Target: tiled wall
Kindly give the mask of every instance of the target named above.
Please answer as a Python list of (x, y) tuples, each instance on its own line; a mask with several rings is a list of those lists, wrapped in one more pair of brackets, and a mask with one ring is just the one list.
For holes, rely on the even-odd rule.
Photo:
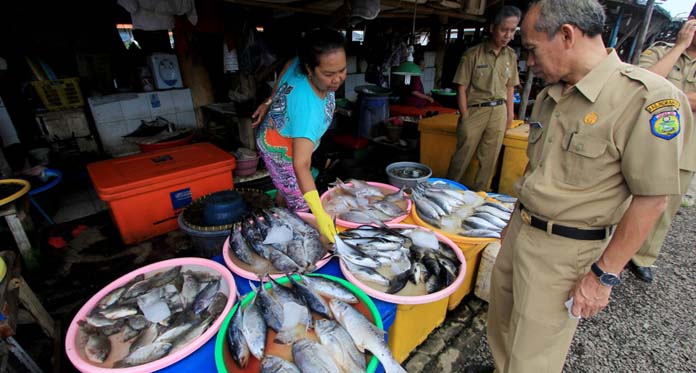
[(160, 116), (174, 123), (178, 129), (196, 127), (196, 118), (189, 88), (174, 90), (127, 94), (120, 94), (97, 97), (90, 97), (88, 100), (105, 152), (112, 156), (120, 156), (139, 152), (137, 145), (122, 137), (136, 130), (140, 125), (142, 120), (151, 121)]

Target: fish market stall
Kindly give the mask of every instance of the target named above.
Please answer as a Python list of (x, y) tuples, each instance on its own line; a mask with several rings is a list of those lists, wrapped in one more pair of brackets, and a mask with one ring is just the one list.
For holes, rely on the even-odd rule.
[(512, 203), (504, 204), (482, 192), (476, 193), (463, 189), (455, 183), (444, 180), (422, 184), (414, 192), (412, 197), (416, 206), (412, 210), (411, 216), (417, 225), (425, 227), (442, 234), (453, 241), (461, 250), (466, 259), (467, 271), (466, 276), (459, 288), (450, 297), (448, 308), (453, 310), (473, 288), (475, 272), (480, 262), (483, 249), (490, 243), (499, 239), (500, 233), (505, 226), (514, 205), (513, 200), (507, 200)]
[(193, 353), (209, 341), (219, 328), (234, 303), (236, 288), (232, 275), (224, 266), (209, 260), (197, 258), (178, 258), (151, 264), (123, 276), (104, 288), (96, 294), (79, 310), (69, 328), (66, 337), (66, 353), (76, 368), (85, 373), (109, 372), (116, 368), (123, 373), (151, 372), (171, 365)]
[(429, 229), (412, 225), (394, 224), (387, 227), (364, 226), (339, 233), (336, 237), (335, 252), (341, 259), (341, 270), (347, 279), (374, 298), (397, 304), (397, 309), (394, 323), (389, 330), (389, 346), (397, 361), (404, 361), (411, 351), (426, 339), (431, 332), (445, 320), (449, 296), (459, 287), (466, 275), (466, 260), (460, 249), (448, 238)]
[(403, 190), (387, 184), (351, 179), (347, 184), (338, 179), (335, 187), (325, 192), (321, 197), (322, 204), (325, 210), (330, 216), (335, 217), (337, 227), (354, 228), (364, 224), (393, 224), (401, 222), (409, 216), (411, 209), (411, 201)]
[(377, 308), (367, 295), (349, 282), (337, 277), (313, 274), (305, 276), (295, 275), (274, 280), (255, 290), (239, 301), (225, 321), (217, 336), (216, 347), (216, 365), (219, 372), (257, 372), (262, 366), (265, 371), (297, 371), (298, 367), (304, 371), (318, 371), (324, 368), (338, 370), (375, 372), (380, 361), (387, 366), (387, 371), (403, 371), (391, 354), (383, 338), (383, 324)]

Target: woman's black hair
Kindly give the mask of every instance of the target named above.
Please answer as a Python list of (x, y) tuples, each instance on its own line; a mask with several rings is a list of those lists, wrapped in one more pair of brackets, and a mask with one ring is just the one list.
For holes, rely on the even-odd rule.
[(334, 29), (326, 28), (317, 28), (307, 33), (302, 40), (298, 52), (299, 63), (301, 67), (300, 70), (305, 75), (309, 74), (306, 67), (312, 70), (319, 65), (319, 60), (322, 55), (327, 54), (340, 49), (344, 50), (344, 38), (342, 34)]

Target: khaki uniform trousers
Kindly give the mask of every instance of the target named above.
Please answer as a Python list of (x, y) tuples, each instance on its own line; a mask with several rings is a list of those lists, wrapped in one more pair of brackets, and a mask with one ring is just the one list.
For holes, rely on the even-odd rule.
[(637, 253), (633, 256), (632, 260), (635, 265), (642, 267), (648, 267), (653, 265), (657, 258), (661, 250), (665, 238), (670, 229), (672, 221), (681, 204), (682, 198), (689, 188), (694, 175), (693, 171), (680, 170), (680, 195), (672, 195), (668, 196), (667, 207)]
[(610, 239), (599, 241), (576, 240), (550, 234), (522, 222), (518, 208), (513, 215), (505, 238), (492, 272), (491, 295), (488, 318), (488, 340), (497, 372), (529, 373), (561, 372), (579, 320), (569, 318), (568, 312), (564, 305), (574, 284), (589, 271), (592, 263), (598, 259)]
[(468, 109), (469, 115), (465, 118), (460, 118), (457, 125), (457, 145), (449, 166), (448, 179), (461, 182), (475, 152), (480, 164), (472, 189), (476, 191), (486, 191), (495, 172), (495, 168), (505, 133), (507, 118), (507, 106), (504, 104), (492, 107), (473, 107)]

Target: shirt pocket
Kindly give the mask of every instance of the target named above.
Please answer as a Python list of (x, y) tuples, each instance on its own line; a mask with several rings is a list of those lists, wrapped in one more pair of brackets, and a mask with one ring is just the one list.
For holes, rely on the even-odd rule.
[(576, 132), (568, 134), (569, 138), (565, 142), (567, 145), (562, 153), (561, 166), (563, 174), (563, 181), (568, 184), (583, 187), (591, 186), (600, 181), (605, 179), (604, 174), (608, 172), (610, 167), (606, 167), (610, 161), (610, 157), (607, 150), (609, 145), (608, 141), (598, 137), (581, 134)]
[(530, 126), (530, 131), (528, 137), (528, 145), (527, 154), (529, 161), (532, 166), (537, 166), (542, 150), (543, 145), (543, 141), (539, 141), (543, 136), (543, 129), (538, 126)]
[(684, 71), (680, 68), (676, 66), (670, 70), (670, 71), (667, 77), (667, 79), (677, 87), (681, 87), (683, 82), (684, 78), (685, 71)]
[(472, 82), (475, 88), (482, 90), (486, 90), (489, 89), (488, 84), (491, 69), (490, 65), (484, 65), (486, 66), (477, 65), (474, 71)]

